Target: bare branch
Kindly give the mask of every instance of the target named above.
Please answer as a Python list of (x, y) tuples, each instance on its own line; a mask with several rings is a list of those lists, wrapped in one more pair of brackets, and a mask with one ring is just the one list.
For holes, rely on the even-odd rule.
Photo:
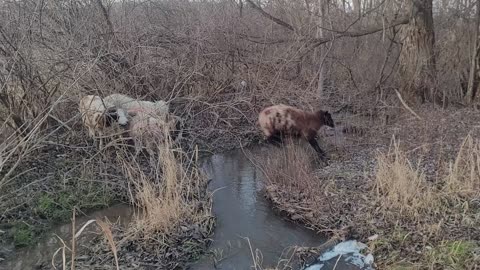
[(271, 20), (279, 25), (284, 27), (291, 31), (295, 31), (295, 29), (293, 26), (282, 20), (273, 16), (265, 11), (260, 7), (254, 3), (250, 0), (246, 0), (251, 6), (262, 14), (262, 15)]
[(390, 25), (386, 26), (374, 26), (370, 28), (359, 31), (352, 31), (338, 32), (338, 34), (333, 37), (329, 38), (315, 39), (313, 41), (312, 49), (320, 45), (331, 41), (334, 39), (336, 39), (344, 37), (359, 37), (368, 35), (373, 34), (377, 32), (404, 24), (406, 24), (409, 22), (409, 18), (405, 17), (394, 21)]
[(343, 31), (331, 29), (324, 29), (338, 34), (329, 37), (323, 38), (317, 38), (307, 37), (296, 39), (285, 39), (265, 40), (259, 37), (255, 37), (244, 35), (240, 35), (246, 40), (254, 43), (265, 44), (276, 44), (290, 42), (304, 42), (311, 43), (310, 47), (308, 48), (307, 52), (321, 45), (343, 37), (359, 37), (368, 35), (372, 34), (407, 23), (409, 22), (409, 18), (405, 17), (397, 20), (386, 26), (380, 25), (358, 31)]

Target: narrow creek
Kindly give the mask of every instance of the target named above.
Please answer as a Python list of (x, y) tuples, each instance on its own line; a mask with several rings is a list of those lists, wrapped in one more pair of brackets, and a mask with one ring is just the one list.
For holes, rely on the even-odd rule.
[[(217, 221), (212, 243), (207, 254), (198, 261), (190, 265), (188, 269), (197, 270), (218, 269), (241, 270), (250, 269), (253, 264), (252, 251), (259, 250), (262, 255), (262, 266), (275, 267), (282, 256), (291, 246), (320, 246), (326, 239), (303, 227), (288, 221), (278, 215), (272, 210), (272, 205), (264, 197), (261, 191), (263, 186), (261, 170), (254, 166), (242, 150), (235, 150), (226, 153), (216, 154), (203, 160), (202, 168), (212, 180), (209, 185), (209, 189), (213, 192), (213, 211)], [(40, 241), (33, 247), (16, 250), (11, 246), (11, 253), (4, 262), (0, 262), (0, 269), (18, 270), (23, 269), (34, 269), (41, 265), (46, 266), (50, 264), (52, 255), (60, 246), (60, 242), (56, 235), (64, 239), (71, 239), (71, 224), (64, 224), (53, 229)], [(107, 217), (112, 221), (120, 219), (121, 224), (127, 224), (133, 215), (133, 209), (125, 205), (117, 205), (77, 219), (76, 223), (78, 228), (90, 219)], [(319, 268), (315, 265), (308, 269), (361, 269), (349, 265), (340, 259), (340, 264), (334, 257), (332, 266), (328, 263)], [(93, 237), (93, 225), (85, 230), (83, 237)], [(253, 153), (267, 150), (264, 148), (254, 148)]]
[[(258, 249), (263, 256), (263, 266), (275, 266), (284, 251), (293, 245), (306, 246), (317, 246), (323, 243), (325, 239), (298, 225), (284, 220), (273, 211), (271, 205), (263, 196), (261, 192), (262, 184), (262, 176), (260, 170), (256, 168), (240, 149), (229, 152), (214, 155), (203, 163), (202, 167), (212, 179), (209, 187), (213, 193), (213, 212), (217, 220), (212, 244), (210, 250), (216, 253), (216, 264), (211, 257), (203, 258), (189, 269), (196, 270), (219, 269), (249, 269), (253, 265), (252, 250)], [(266, 149), (259, 148), (254, 151), (261, 151)]]

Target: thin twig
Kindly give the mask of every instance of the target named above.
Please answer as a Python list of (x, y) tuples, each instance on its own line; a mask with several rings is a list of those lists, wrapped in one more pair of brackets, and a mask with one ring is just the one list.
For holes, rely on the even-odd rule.
[(403, 99), (400, 93), (395, 89), (395, 91), (397, 95), (397, 96), (404, 107), (416, 117), (417, 119), (422, 120), (422, 118), (409, 107)]

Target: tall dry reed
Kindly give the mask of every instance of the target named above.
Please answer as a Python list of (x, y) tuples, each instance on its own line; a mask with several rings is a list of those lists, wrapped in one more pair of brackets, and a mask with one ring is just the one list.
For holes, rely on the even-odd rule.
[(185, 153), (178, 149), (173, 148), (171, 140), (167, 135), (168, 138), (165, 143), (157, 145), (158, 156), (153, 168), (150, 168), (150, 173), (147, 173), (136, 160), (130, 161), (123, 160), (123, 167), (130, 186), (131, 201), (140, 210), (136, 216), (134, 224), (130, 227), (130, 233), (137, 238), (139, 234), (147, 237), (152, 234), (164, 233), (168, 233), (177, 228), (180, 223), (187, 221), (193, 222), (197, 221), (196, 203), (195, 199), (203, 190), (201, 189), (204, 178), (194, 164), (197, 154), (188, 158)]

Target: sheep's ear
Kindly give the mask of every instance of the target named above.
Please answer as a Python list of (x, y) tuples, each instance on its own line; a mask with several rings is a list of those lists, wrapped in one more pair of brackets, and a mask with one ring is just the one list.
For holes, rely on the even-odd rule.
[(128, 111), (127, 113), (129, 117), (134, 117), (138, 114), (137, 113), (132, 111)]

